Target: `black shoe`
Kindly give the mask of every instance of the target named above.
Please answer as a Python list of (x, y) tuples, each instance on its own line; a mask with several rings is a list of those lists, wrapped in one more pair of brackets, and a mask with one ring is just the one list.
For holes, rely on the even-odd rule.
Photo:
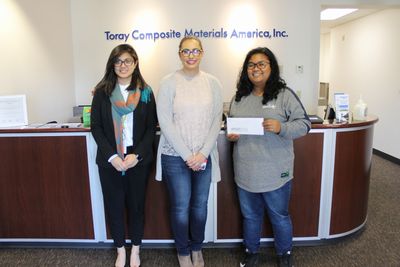
[(289, 251), (282, 255), (278, 255), (278, 267), (291, 267), (293, 266), (291, 254), (291, 251)]
[(256, 267), (258, 263), (258, 259), (259, 255), (258, 253), (251, 253), (246, 250), (246, 253), (244, 258), (240, 263), (240, 267)]

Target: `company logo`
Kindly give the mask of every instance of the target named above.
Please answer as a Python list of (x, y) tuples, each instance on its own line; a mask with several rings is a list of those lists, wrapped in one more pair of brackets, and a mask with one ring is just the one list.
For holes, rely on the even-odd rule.
[(174, 29), (170, 29), (169, 31), (160, 31), (148, 32), (137, 29), (132, 30), (130, 33), (117, 33), (109, 31), (104, 31), (105, 39), (108, 41), (122, 41), (127, 42), (130, 38), (135, 41), (150, 40), (154, 42), (165, 39), (179, 39), (184, 36), (195, 36), (199, 38), (210, 38), (233, 39), (256, 39), (288, 38), (289, 36), (286, 30), (281, 30), (274, 28), (270, 30), (266, 29), (261, 29), (257, 28), (249, 30), (241, 30), (235, 29), (227, 30), (222, 27), (217, 29), (213, 28), (210, 30), (203, 29), (197, 30), (190, 28), (184, 29), (183, 31), (179, 31)]

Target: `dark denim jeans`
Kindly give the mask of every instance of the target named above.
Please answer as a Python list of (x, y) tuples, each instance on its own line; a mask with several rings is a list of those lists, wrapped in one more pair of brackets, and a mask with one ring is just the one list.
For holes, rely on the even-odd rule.
[(288, 211), (291, 189), (292, 182), (290, 181), (283, 186), (273, 191), (261, 193), (255, 193), (249, 192), (237, 186), (237, 188), (243, 220), (243, 237), (245, 247), (252, 253), (257, 253), (259, 249), (264, 213), (264, 209), (266, 209), (273, 229), (276, 254), (281, 255), (292, 249), (292, 239), (293, 235), (292, 224)]
[(175, 239), (175, 244), (179, 255), (189, 256), (191, 251), (197, 251), (201, 250), (204, 237), (205, 226), (207, 217), (207, 207), (209, 192), (211, 181), (211, 161), (209, 157), (205, 171), (192, 171), (186, 164), (181, 157), (170, 156), (162, 154), (161, 159), (163, 178), (166, 182), (169, 194), (171, 208), (170, 215), (172, 229)]

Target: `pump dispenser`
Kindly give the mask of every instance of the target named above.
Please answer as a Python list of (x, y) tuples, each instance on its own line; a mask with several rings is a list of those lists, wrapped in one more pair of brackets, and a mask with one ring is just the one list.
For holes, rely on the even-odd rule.
[(367, 106), (365, 102), (362, 99), (361, 94), (360, 97), (358, 101), (354, 107), (353, 112), (353, 120), (359, 121), (363, 121), (366, 120), (367, 114)]

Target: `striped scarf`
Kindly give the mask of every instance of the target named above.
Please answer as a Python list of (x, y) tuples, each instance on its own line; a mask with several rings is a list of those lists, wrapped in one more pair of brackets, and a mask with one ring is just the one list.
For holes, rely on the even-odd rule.
[(120, 87), (119, 87), (118, 82), (110, 97), (110, 99), (112, 106), (112, 116), (114, 128), (115, 137), (117, 150), (118, 155), (124, 160), (124, 155), (123, 132), (123, 123), (122, 119), (124, 115), (128, 114), (134, 111), (138, 104), (141, 97), (141, 90), (137, 89), (130, 91), (126, 103), (121, 93)]

